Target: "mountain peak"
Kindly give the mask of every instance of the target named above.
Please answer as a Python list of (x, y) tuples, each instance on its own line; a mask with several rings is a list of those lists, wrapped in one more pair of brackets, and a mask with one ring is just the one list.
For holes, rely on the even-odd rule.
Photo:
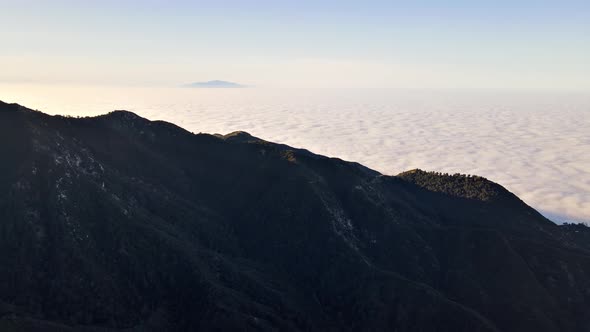
[(142, 117), (133, 112), (125, 110), (115, 110), (111, 112), (110, 112), (105, 115), (107, 117), (119, 118), (132, 119), (143, 119)]
[(0, 101), (0, 112), (10, 112), (17, 111), (23, 109), (25, 108), (20, 105), (15, 103), (6, 103), (2, 101)]
[(438, 172), (430, 172), (419, 169), (408, 170), (397, 175), (399, 178), (417, 185), (431, 191), (444, 193), (453, 196), (457, 197), (487, 201), (493, 200), (502, 193), (508, 193), (508, 191), (500, 185), (483, 177), (474, 175), (469, 175), (457, 173), (453, 174)]
[(247, 142), (260, 141), (261, 139), (255, 137), (248, 133), (244, 131), (236, 131), (223, 135), (219, 135), (219, 137), (226, 141), (235, 142)]
[(236, 83), (227, 81), (217, 80), (212, 80), (210, 81), (202, 82), (198, 82), (192, 83), (187, 85), (187, 87), (198, 88), (242, 88), (246, 87), (246, 86)]

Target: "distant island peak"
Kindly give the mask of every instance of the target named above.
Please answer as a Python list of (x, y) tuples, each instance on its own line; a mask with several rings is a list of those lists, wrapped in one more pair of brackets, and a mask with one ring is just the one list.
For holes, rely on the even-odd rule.
[(212, 81), (198, 82), (191, 83), (187, 85), (186, 86), (186, 87), (195, 88), (243, 88), (247, 87), (247, 86), (233, 82), (218, 80), (210, 80)]

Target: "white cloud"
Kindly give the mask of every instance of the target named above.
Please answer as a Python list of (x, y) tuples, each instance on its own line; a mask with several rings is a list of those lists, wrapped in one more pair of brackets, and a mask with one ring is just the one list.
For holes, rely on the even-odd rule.
[(535, 208), (556, 221), (590, 221), (590, 94), (570, 93), (487, 91), (366, 90), (298, 89), (278, 90), (250, 89), (208, 91), (185, 89), (151, 89), (135, 88), (125, 89), (69, 87), (12, 86), (2, 86), (0, 99), (12, 96), (10, 100), (51, 113), (90, 115), (104, 113), (114, 109), (129, 109), (149, 118), (171, 121), (194, 132), (225, 133), (237, 130), (244, 130), (265, 139), (308, 149), (314, 152), (359, 162), (387, 174), (395, 174), (411, 168), (483, 175), (505, 186)]

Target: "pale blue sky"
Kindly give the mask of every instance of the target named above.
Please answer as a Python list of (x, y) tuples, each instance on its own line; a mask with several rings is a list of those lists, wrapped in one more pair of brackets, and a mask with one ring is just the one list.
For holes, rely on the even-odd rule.
[(231, 80), (250, 85), (274, 87), (376, 87), (427, 88), (529, 88), (590, 90), (590, 1), (297, 1), (0, 1), (0, 82), (149, 85), (180, 85), (188, 82), (215, 79)]

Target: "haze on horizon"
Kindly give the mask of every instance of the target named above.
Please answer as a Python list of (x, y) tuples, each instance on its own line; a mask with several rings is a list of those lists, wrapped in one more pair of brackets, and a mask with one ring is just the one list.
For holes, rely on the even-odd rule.
[(408, 88), (478, 88), (590, 90), (590, 1), (499, 1), (488, 3), (455, 0), (449, 1), (298, 1), (100, 1), (2, 1), (0, 13), (0, 38), (2, 45), (0, 56), (0, 83), (82, 84), (176, 86), (192, 82), (218, 79), (263, 87)]

